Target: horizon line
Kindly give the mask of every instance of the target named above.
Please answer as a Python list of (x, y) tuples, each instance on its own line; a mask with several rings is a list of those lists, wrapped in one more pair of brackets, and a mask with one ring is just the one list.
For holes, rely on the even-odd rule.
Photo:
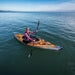
[(9, 10), (0, 10), (0, 12), (75, 12), (75, 10), (71, 10), (65, 11), (21, 11)]

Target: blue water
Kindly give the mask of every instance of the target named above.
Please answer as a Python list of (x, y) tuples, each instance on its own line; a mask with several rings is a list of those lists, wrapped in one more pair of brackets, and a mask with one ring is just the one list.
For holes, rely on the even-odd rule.
[[(75, 75), (75, 58), (74, 60), (75, 54), (75, 13), (73, 12), (44, 12), (35, 12), (31, 13), (0, 13), (0, 75)], [(24, 45), (15, 39), (14, 35), (13, 34), (14, 32), (18, 32), (24, 34), (26, 26), (27, 27), (29, 27), (31, 31), (35, 31), (36, 30), (38, 19), (40, 22), (40, 24), (39, 29), (37, 35), (39, 37), (54, 44), (59, 45), (63, 47), (63, 49), (59, 51), (48, 50), (44, 49), (35, 48)], [(33, 50), (32, 55), (32, 57), (28, 58), (29, 52), (30, 54), (31, 49)], [(36, 35), (35, 33), (34, 35)]]

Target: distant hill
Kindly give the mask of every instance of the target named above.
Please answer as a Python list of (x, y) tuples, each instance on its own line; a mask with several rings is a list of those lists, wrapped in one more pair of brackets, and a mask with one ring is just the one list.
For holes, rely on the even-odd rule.
[(1, 10), (0, 11), (1, 12), (9, 12), (11, 11)]
[(22, 13), (26, 12), (24, 11), (16, 11), (4, 10), (0, 10), (0, 12), (8, 12), (19, 13), (21, 12)]
[[(36, 12), (36, 11), (16, 11), (4, 10), (0, 10), (0, 12), (9, 13), (20, 13), (31, 12)], [(37, 11), (37, 13), (38, 12), (40, 11)]]
[(0, 10), (0, 12), (15, 12), (13, 11), (12, 11)]

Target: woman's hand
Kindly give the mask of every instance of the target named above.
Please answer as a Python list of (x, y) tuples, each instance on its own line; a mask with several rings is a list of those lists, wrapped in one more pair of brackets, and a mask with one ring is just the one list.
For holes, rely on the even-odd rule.
[(35, 40), (32, 41), (35, 42)]
[(38, 32), (37, 29), (36, 32)]

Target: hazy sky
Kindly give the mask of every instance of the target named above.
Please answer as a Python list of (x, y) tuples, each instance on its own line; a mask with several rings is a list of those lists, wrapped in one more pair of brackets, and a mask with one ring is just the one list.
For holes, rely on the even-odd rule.
[(20, 11), (75, 11), (75, 0), (0, 0), (0, 10), (7, 10)]

